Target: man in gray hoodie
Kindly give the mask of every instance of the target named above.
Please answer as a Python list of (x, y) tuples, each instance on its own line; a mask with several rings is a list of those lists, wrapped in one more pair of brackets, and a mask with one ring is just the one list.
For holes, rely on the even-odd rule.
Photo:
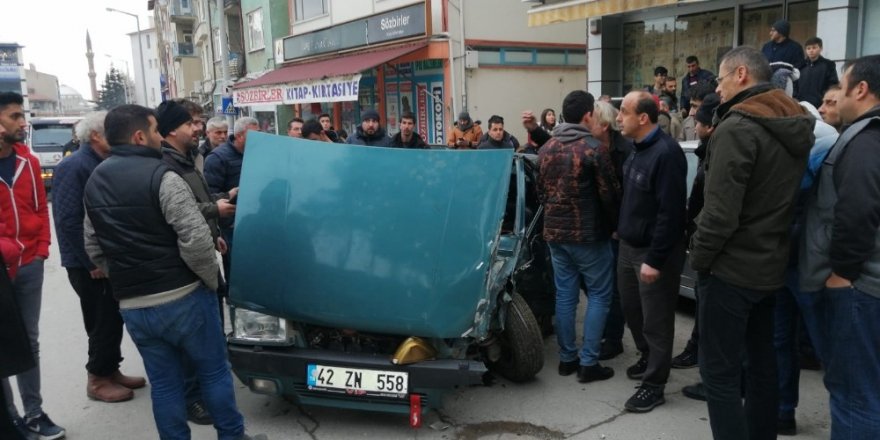
[[(578, 381), (583, 383), (611, 378), (614, 373), (611, 368), (601, 366), (598, 361), (602, 335), (610, 304), (613, 286), (614, 260), (610, 239), (615, 229), (620, 189), (608, 151), (590, 132), (594, 99), (588, 92), (574, 90), (563, 100), (563, 114), (566, 121), (578, 121), (557, 125), (551, 138), (539, 152), (540, 173), (537, 188), (545, 211), (543, 236), (550, 248), (557, 291), (556, 306), (556, 329), (560, 360), (558, 372), (562, 377), (577, 372)], [(579, 351), (575, 338), (575, 317), (582, 279), (590, 295), (583, 327), (583, 342)]]

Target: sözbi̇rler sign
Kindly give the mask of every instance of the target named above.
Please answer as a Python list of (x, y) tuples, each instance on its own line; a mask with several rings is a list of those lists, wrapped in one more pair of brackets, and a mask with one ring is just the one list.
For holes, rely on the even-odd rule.
[(297, 82), (293, 84), (285, 84), (248, 88), (237, 90), (233, 93), (234, 106), (238, 107), (258, 105), (272, 105), (323, 102), (333, 102), (354, 101), (358, 100), (360, 74), (355, 74), (319, 80)]

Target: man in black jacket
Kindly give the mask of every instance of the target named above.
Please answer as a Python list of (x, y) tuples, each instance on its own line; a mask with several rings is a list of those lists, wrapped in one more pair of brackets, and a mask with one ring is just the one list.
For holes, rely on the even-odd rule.
[(107, 112), (95, 112), (87, 115), (76, 127), (82, 146), (57, 166), (54, 174), (53, 215), (61, 257), (62, 266), (66, 269), (69, 282), (79, 297), (85, 329), (88, 336), (87, 397), (106, 402), (117, 402), (129, 400), (135, 395), (132, 390), (146, 385), (143, 377), (129, 377), (119, 373), (119, 366), (122, 359), (120, 348), (123, 331), (123, 322), (117, 301), (113, 297), (111, 287), (106, 275), (89, 258), (84, 247), (83, 234), (83, 220), (84, 216), (83, 193), (87, 181), (92, 172), (111, 152), (104, 136), (104, 119)]
[(803, 291), (824, 291), (826, 318), (821, 357), (826, 367), (824, 382), (831, 395), (832, 438), (880, 438), (880, 396), (876, 391), (880, 384), (880, 298), (880, 174), (880, 56), (874, 55), (858, 59), (849, 66), (842, 77), (837, 106), (845, 128), (823, 163), (816, 192), (808, 203), (805, 230), (806, 241), (800, 252), (800, 282)]
[(162, 161), (161, 140), (154, 111), (140, 106), (122, 105), (108, 112), (105, 123), (106, 136), (113, 154), (95, 169), (86, 185), (84, 200), (86, 212), (84, 227), (85, 246), (90, 259), (109, 276), (128, 332), (139, 350), (152, 385), (151, 393), (153, 414), (160, 438), (188, 438), (190, 433), (186, 420), (183, 377), (183, 359), (192, 362), (198, 374), (205, 402), (214, 420), (214, 425), (219, 438), (246, 439), (243, 419), (235, 404), (234, 388), (226, 352), (225, 339), (221, 332), (216, 295), (218, 266), (211, 233), (186, 182)]
[(781, 19), (772, 24), (769, 35), (771, 39), (762, 47), (762, 53), (770, 63), (779, 62), (787, 63), (797, 68), (804, 61), (804, 51), (800, 44), (789, 38), (791, 28), (790, 24), (787, 20)]
[(493, 115), (488, 119), (488, 130), (482, 137), (476, 149), (507, 149), (518, 150), (520, 145), (518, 140), (504, 129), (504, 120), (501, 116)]
[(834, 62), (821, 56), (823, 41), (817, 37), (812, 37), (807, 40), (805, 44), (805, 49), (807, 57), (799, 68), (800, 77), (796, 84), (796, 91), (795, 98), (801, 101), (807, 101), (818, 109), (821, 106), (824, 93), (832, 86), (838, 83), (837, 67)]
[(409, 112), (402, 114), (400, 118), (400, 131), (391, 138), (388, 146), (395, 148), (405, 148), (424, 149), (429, 148), (419, 133), (415, 131), (415, 118), (413, 114)]
[(675, 309), (685, 255), (684, 238), (686, 215), (686, 183), (687, 165), (685, 156), (678, 142), (662, 132), (657, 124), (659, 109), (649, 92), (630, 92), (623, 100), (617, 121), (623, 135), (634, 140), (635, 148), (624, 165), (623, 196), (617, 233), (621, 241), (617, 272), (619, 289), (625, 318), (641, 356), (638, 362), (627, 369), (627, 377), (643, 381), (638, 391), (626, 402), (625, 408), (632, 412), (647, 412), (664, 403), (664, 388), (669, 377), (674, 335)]
[[(784, 285), (795, 197), (806, 168), (808, 154), (814, 143), (813, 126), (815, 120), (795, 101), (769, 84), (771, 69), (765, 57), (753, 47), (742, 46), (727, 52), (720, 64), (717, 90), (722, 102), (716, 110), (717, 125), (708, 145), (705, 172), (704, 206), (696, 220), (696, 230), (692, 236), (689, 257), (692, 268), (698, 273), (700, 371), (706, 391), (711, 427), (715, 440), (776, 438), (778, 401), (778, 392), (773, 332), (774, 297)], [(747, 357), (745, 403), (742, 398), (743, 364)]]

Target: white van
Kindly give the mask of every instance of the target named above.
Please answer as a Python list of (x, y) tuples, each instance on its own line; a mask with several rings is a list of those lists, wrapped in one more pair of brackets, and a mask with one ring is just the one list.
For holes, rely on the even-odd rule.
[(47, 190), (51, 188), (54, 169), (65, 155), (72, 153), (75, 149), (71, 147), (74, 137), (73, 128), (83, 118), (79, 117), (36, 117), (30, 119), (28, 131), (28, 145), (33, 153), (40, 161), (42, 172), (42, 177)]

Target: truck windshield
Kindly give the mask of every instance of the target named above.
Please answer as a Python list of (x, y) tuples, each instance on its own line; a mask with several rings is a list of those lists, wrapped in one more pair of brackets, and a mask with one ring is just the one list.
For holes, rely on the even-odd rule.
[(37, 125), (33, 126), (33, 137), (30, 143), (34, 146), (45, 145), (54, 145), (63, 146), (72, 139), (72, 128), (70, 125), (56, 124), (51, 125)]

